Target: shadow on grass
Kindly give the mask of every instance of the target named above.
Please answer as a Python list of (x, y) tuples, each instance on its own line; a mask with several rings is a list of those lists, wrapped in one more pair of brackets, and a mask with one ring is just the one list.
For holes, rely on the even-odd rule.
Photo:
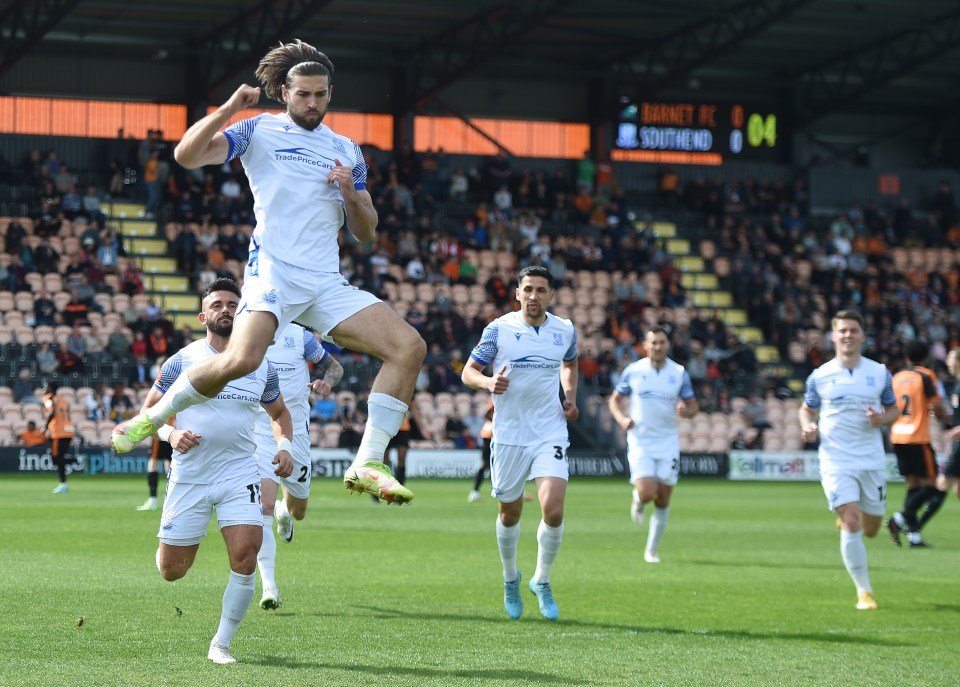
[(789, 562), (779, 563), (766, 560), (762, 561), (741, 560), (719, 561), (714, 559), (708, 560), (700, 560), (684, 559), (682, 563), (703, 566), (745, 568), (799, 569), (824, 570), (836, 570), (839, 565), (831, 563), (816, 564)]
[(381, 677), (385, 675), (397, 676), (401, 675), (414, 676), (425, 679), (441, 679), (463, 678), (481, 680), (494, 680), (512, 683), (555, 684), (562, 685), (584, 685), (590, 683), (565, 676), (528, 670), (506, 669), (481, 669), (477, 670), (390, 666), (381, 664), (377, 665), (358, 665), (302, 661), (280, 656), (265, 656), (255, 659), (245, 659), (242, 663), (294, 669), (327, 669), (369, 674)]
[[(917, 643), (832, 632), (795, 632), (699, 629), (686, 629), (663, 627), (648, 627), (625, 624), (597, 623), (587, 621), (563, 619), (556, 622), (543, 621), (539, 617), (531, 616), (531, 620), (538, 623), (548, 632), (557, 636), (602, 635), (610, 633), (618, 633), (628, 635), (666, 635), (712, 637), (736, 640), (768, 640), (818, 642), (872, 646), (897, 647), (917, 646)], [(443, 621), (460, 622), (469, 619), (465, 616), (454, 614), (420, 613), (369, 606), (355, 606), (356, 610), (362, 609), (368, 611), (370, 615), (384, 620), (395, 619), (426, 621)], [(509, 621), (505, 617), (475, 616), (471, 620), (495, 623), (499, 625), (507, 624), (511, 627), (518, 627), (522, 621)]]
[(960, 612), (960, 604), (951, 604), (935, 603), (930, 606), (936, 611)]

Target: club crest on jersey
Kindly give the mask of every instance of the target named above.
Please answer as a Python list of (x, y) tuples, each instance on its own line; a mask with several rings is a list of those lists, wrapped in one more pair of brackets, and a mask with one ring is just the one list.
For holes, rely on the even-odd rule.
[(244, 376), (244, 379), (253, 380), (251, 381), (256, 381), (257, 377), (257, 372), (256, 370)]
[(558, 333), (554, 333), (553, 336), (553, 341), (554, 345), (558, 346), (562, 346), (563, 344), (563, 340), (562, 335)]
[(875, 377), (871, 376), (867, 376), (866, 379), (866, 386), (871, 387), (875, 386), (876, 380), (875, 382)]
[(336, 150), (342, 154), (346, 155), (346, 150), (341, 141), (334, 139), (333, 141), (333, 145)]
[(265, 303), (275, 304), (278, 300), (278, 295), (276, 289), (270, 289), (262, 294), (262, 298)]
[(284, 336), (284, 347), (287, 348), (294, 348), (295, 344), (295, 341), (293, 337), (286, 336), (285, 338)]

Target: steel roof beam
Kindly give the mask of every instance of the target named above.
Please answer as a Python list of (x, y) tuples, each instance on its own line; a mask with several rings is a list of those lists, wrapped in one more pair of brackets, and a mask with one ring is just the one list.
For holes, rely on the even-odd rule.
[(14, 0), (0, 14), (0, 45), (6, 46), (0, 64), (0, 76), (4, 75), (41, 40), (52, 29), (78, 5), (81, 0)]

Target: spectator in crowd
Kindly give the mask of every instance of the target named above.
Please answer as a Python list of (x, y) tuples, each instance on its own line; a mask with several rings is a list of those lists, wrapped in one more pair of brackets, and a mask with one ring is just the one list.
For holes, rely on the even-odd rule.
[(90, 390), (84, 400), (87, 419), (93, 421), (100, 421), (108, 419), (110, 414), (110, 397), (106, 392), (104, 382), (98, 382), (94, 388)]
[(108, 227), (103, 230), (101, 237), (101, 242), (96, 254), (97, 259), (103, 271), (113, 274), (117, 271), (118, 260), (121, 256), (125, 256), (125, 250), (119, 236), (112, 228)]
[(762, 438), (765, 431), (774, 427), (769, 421), (765, 401), (755, 392), (750, 392), (747, 403), (743, 408), (741, 413), (747, 424), (757, 430), (757, 435), (753, 445), (758, 448), (763, 446), (763, 442)]
[(147, 355), (148, 359), (154, 360), (160, 357), (166, 357), (169, 352), (169, 340), (166, 335), (162, 326), (158, 324), (153, 327), (147, 341)]
[(37, 271), (43, 274), (57, 271), (59, 267), (60, 255), (53, 247), (48, 237), (42, 237), (34, 252), (34, 265)]
[(132, 342), (121, 328), (114, 328), (110, 333), (107, 340), (106, 353), (113, 359), (120, 359), (130, 354)]
[(81, 213), (87, 220), (91, 224), (105, 220), (105, 214), (103, 213), (101, 200), (97, 193), (96, 186), (88, 186), (84, 195), (81, 200)]
[(37, 423), (33, 420), (28, 420), (26, 428), (18, 433), (18, 438), (20, 445), (29, 448), (33, 448), (47, 445), (47, 436), (42, 430), (37, 427)]
[(748, 450), (751, 446), (751, 442), (748, 441), (743, 430), (738, 430), (734, 438), (731, 442), (730, 450)]
[(151, 372), (151, 365), (146, 355), (137, 355), (134, 359), (134, 364), (130, 370), (128, 382), (131, 387), (137, 389), (149, 388), (156, 377)]
[(109, 364), (112, 359), (106, 351), (106, 344), (98, 334), (92, 328), (83, 335), (83, 343), (86, 361), (95, 363), (97, 365)]
[(129, 296), (143, 293), (144, 287), (142, 272), (135, 260), (130, 260), (121, 277), (121, 291)]
[(134, 330), (134, 338), (131, 344), (131, 352), (133, 356), (138, 358), (141, 357), (146, 358), (148, 353), (148, 345), (146, 337), (142, 329)]
[(40, 385), (35, 381), (30, 369), (26, 367), (22, 367), (19, 371), (16, 379), (13, 383), (12, 391), (14, 401), (20, 403), (41, 404), (40, 399), (37, 398), (34, 392)]
[(170, 350), (174, 351), (178, 351), (193, 342), (196, 338), (193, 331), (189, 325), (183, 325), (180, 329), (175, 332), (171, 340)]
[(337, 405), (336, 399), (332, 393), (319, 394), (310, 409), (310, 420), (322, 423), (327, 423), (335, 421), (339, 415), (339, 409)]
[(134, 413), (134, 403), (126, 392), (125, 384), (121, 381), (116, 383), (113, 388), (113, 393), (110, 398), (109, 419), (118, 424), (132, 417)]
[(46, 291), (42, 290), (37, 295), (33, 305), (34, 321), (34, 326), (55, 326), (57, 323), (57, 313), (54, 301)]
[(41, 375), (49, 375), (58, 371), (60, 364), (56, 353), (49, 342), (42, 342), (36, 353), (36, 358), (38, 369)]
[(82, 330), (81, 330), (79, 322), (75, 321), (66, 340), (66, 352), (73, 362), (69, 365), (72, 369), (81, 366), (84, 361), (86, 353), (86, 341)]

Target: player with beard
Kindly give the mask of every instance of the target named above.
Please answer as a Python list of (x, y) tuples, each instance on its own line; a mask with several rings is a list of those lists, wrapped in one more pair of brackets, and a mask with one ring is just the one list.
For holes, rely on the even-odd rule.
[(352, 493), (368, 492), (390, 503), (407, 503), (414, 495), (394, 478), (383, 461), (387, 445), (403, 422), (427, 348), (417, 331), (373, 294), (353, 288), (339, 272), (339, 230), (344, 223), (359, 243), (375, 240), (378, 216), (366, 187), (366, 167), (359, 145), (322, 124), (331, 99), (334, 66), (325, 54), (298, 40), (272, 49), (260, 62), (256, 75), (266, 95), (287, 105), (284, 114), (261, 114), (241, 120), (221, 131), (234, 115), (258, 102), (262, 89), (242, 84), (222, 107), (191, 126), (175, 149), (176, 161), (190, 169), (240, 158), (254, 198), (256, 228), (252, 236), (235, 331), (223, 353), (197, 364), (178, 380), (155, 406), (114, 430), (113, 445), (123, 453), (161, 426), (171, 415), (216, 396), (227, 383), (257, 370), (277, 331), (294, 321), (316, 331), (340, 346), (374, 356), (384, 361), (368, 399), (368, 420), (354, 464), (345, 472), (344, 484)]
[[(157, 432), (159, 440), (169, 442), (174, 449), (161, 518), (156, 564), (163, 577), (170, 582), (184, 577), (192, 565), (214, 510), (227, 548), (231, 571), (223, 597), (220, 624), (209, 648), (208, 659), (219, 664), (236, 663), (228, 647), (247, 611), (255, 591), (257, 554), (262, 542), (261, 480), (255, 456), (256, 448), (254, 428), (261, 407), (270, 415), (277, 447), (273, 461), (276, 475), (287, 478), (292, 472), (292, 421), (281, 395), (277, 370), (265, 359), (252, 373), (231, 382), (217, 397), (185, 409), (177, 414), (178, 429), (166, 423)], [(232, 279), (218, 279), (203, 292), (200, 321), (207, 329), (206, 339), (191, 343), (166, 360), (140, 411), (153, 407), (195, 363), (221, 355), (230, 340), (241, 291)]]
[[(550, 583), (550, 574), (561, 547), (564, 527), (564, 503), (569, 471), (567, 453), (569, 438), (567, 423), (580, 417), (576, 402), (578, 375), (577, 333), (572, 322), (546, 312), (554, 293), (552, 274), (543, 266), (529, 266), (520, 271), (515, 295), (521, 308), (488, 323), (462, 372), (462, 381), (472, 389), (492, 392), (494, 405), (491, 465), (491, 483), (499, 504), (496, 532), (504, 579), (504, 606), (509, 618), (518, 620), (524, 611), (520, 591), (520, 572), (516, 564), (525, 481), (535, 480), (542, 516), (537, 533), (538, 551), (537, 566), (528, 586), (537, 599), (541, 615), (550, 621), (558, 619), (558, 609)], [(489, 365), (494, 373), (489, 377), (483, 372)]]

